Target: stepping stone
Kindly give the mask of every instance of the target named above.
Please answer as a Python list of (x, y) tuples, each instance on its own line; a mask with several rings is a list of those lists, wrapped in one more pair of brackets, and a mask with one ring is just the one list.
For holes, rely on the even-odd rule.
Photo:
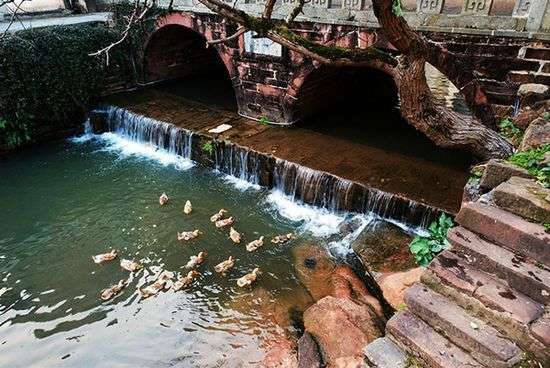
[(543, 311), (543, 306), (523, 294), (511, 289), (503, 282), (495, 278), (488, 274), (478, 270), (476, 266), (468, 263), (467, 259), (463, 259), (451, 251), (447, 250), (438, 255), (430, 264), (422, 280), (426, 280), (428, 284), (440, 283), (449, 286), (467, 296), (475, 299), (482, 303), (485, 308), (505, 316), (524, 326), (526, 326), (540, 316)]
[(546, 304), (550, 303), (550, 271), (542, 265), (536, 266), (526, 261), (521, 257), (508, 250), (491, 243), (482, 239), (477, 235), (469, 231), (462, 227), (456, 227), (449, 230), (447, 237), (453, 248), (453, 252), (466, 259), (469, 265), (491, 274), (497, 275), (501, 279), (506, 281), (511, 288), (518, 290), (532, 299), (542, 304)]
[(408, 367), (406, 354), (393, 342), (388, 337), (382, 337), (373, 341), (364, 348), (364, 353), (368, 362), (372, 368), (404, 368)]
[(513, 251), (550, 266), (550, 234), (546, 233), (545, 228), (541, 225), (529, 222), (516, 215), (495, 207), (477, 202), (470, 202), (463, 205), (459, 213), (456, 217), (456, 221), (465, 228), (476, 233), (480, 234), (485, 238), (493, 243), (501, 245)]
[(468, 354), (442, 336), (427, 324), (407, 311), (403, 311), (394, 315), (387, 323), (386, 330), (392, 340), (412, 355), (418, 357), (426, 363), (430, 368), (482, 368), (481, 364)]
[(531, 326), (531, 333), (540, 341), (547, 347), (550, 346), (550, 310), (538, 320)]
[(517, 177), (511, 177), (508, 181), (501, 184), (494, 189), (491, 193), (492, 201), (500, 208), (532, 221), (542, 223), (550, 223), (550, 189), (544, 188), (533, 180)]
[(485, 193), (511, 178), (512, 176), (528, 178), (532, 178), (532, 175), (526, 170), (503, 160), (491, 159), (487, 164), (484, 172), (480, 180), (479, 186)]
[(417, 283), (407, 290), (405, 297), (405, 301), (410, 311), (418, 316), (453, 343), (469, 352), (477, 361), (495, 368), (510, 368), (521, 359), (521, 350), (511, 341), (502, 337), (498, 331), (477, 318), (470, 315), (463, 309), (447, 298), (431, 290), (427, 286)]

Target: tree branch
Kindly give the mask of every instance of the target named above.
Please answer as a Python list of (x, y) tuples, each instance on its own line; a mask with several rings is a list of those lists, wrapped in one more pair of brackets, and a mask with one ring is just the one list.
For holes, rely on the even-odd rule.
[(207, 41), (207, 47), (211, 45), (226, 43), (236, 39), (240, 36), (248, 31), (245, 27), (240, 26), (234, 34), (225, 38), (218, 39), (209, 41)]

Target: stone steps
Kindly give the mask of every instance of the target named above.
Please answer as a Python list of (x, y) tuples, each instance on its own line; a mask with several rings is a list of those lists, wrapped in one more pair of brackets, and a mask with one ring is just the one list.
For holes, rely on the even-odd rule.
[(466, 261), (471, 268), (475, 268), (496, 276), (506, 282), (510, 288), (518, 290), (532, 299), (542, 304), (546, 304), (550, 303), (550, 270), (541, 265), (537, 266), (525, 261), (522, 257), (508, 250), (484, 240), (480, 237), (472, 232), (461, 227), (456, 227), (449, 230), (447, 237), (452, 246), (453, 252)]
[(386, 331), (389, 337), (400, 347), (412, 356), (421, 359), (429, 368), (473, 368), (484, 367), (479, 363), (472, 356), (458, 347), (442, 336), (425, 322), (418, 318), (408, 311), (401, 311), (394, 315), (388, 322), (386, 327)]
[(506, 283), (484, 272), (478, 270), (475, 265), (471, 265), (466, 261), (451, 251), (447, 250), (434, 260), (422, 276), (422, 281), (436, 291), (446, 295), (440, 286), (445, 286), (476, 300), (483, 305), (483, 309), (497, 313), (506, 318), (506, 323), (516, 323), (526, 326), (542, 315), (544, 309), (542, 305), (528, 297), (508, 287)]
[(459, 224), (473, 232), (478, 233), (491, 242), (506, 247), (512, 251), (526, 256), (547, 266), (550, 266), (550, 234), (546, 233), (545, 229), (542, 225), (529, 222), (518, 216), (499, 208), (478, 202), (470, 202), (464, 204), (455, 219)]
[(498, 368), (510, 368), (521, 359), (521, 351), (516, 344), (505, 338), (494, 328), (477, 318), (472, 316), (452, 301), (440, 294), (433, 291), (423, 284), (417, 283), (406, 291), (405, 300), (409, 310), (454, 344), (470, 353), (476, 360), (486, 366)]
[[(476, 265), (469, 265), (466, 259), (460, 257), (451, 251), (447, 250), (441, 253), (430, 265), (420, 280), (432, 289), (447, 297), (470, 314), (490, 324), (507, 337), (518, 344), (523, 350), (533, 352), (540, 356), (548, 355), (544, 339), (550, 326), (545, 324), (543, 315), (544, 306), (515, 290), (511, 289), (504, 281), (479, 270)], [(539, 327), (534, 329), (534, 325)]]
[(365, 357), (367, 361), (368, 366), (372, 368), (407, 368), (408, 366), (407, 355), (392, 341), (388, 337), (383, 337), (375, 340), (366, 346), (364, 350)]
[(533, 180), (517, 177), (512, 177), (507, 181), (499, 185), (491, 192), (490, 197), (493, 203), (497, 205), (501, 209), (505, 210), (534, 222), (542, 223), (546, 223), (550, 222), (550, 189), (544, 188)]

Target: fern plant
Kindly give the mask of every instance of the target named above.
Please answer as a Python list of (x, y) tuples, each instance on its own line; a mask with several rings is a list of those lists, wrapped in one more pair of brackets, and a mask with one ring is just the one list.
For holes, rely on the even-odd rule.
[(210, 155), (212, 155), (214, 150), (214, 147), (212, 142), (207, 142), (203, 144), (202, 149), (202, 150)]
[(432, 222), (428, 228), (428, 236), (415, 236), (409, 246), (411, 253), (414, 255), (416, 263), (425, 268), (430, 263), (437, 254), (448, 247), (449, 243), (447, 239), (447, 232), (453, 225), (451, 218), (444, 213), (442, 213), (438, 220)]
[(538, 182), (544, 187), (549, 188), (550, 186), (550, 164), (544, 162), (545, 156), (550, 150), (550, 144), (545, 144), (536, 148), (522, 152), (518, 152), (509, 157), (508, 161), (515, 165), (516, 165), (525, 169), (531, 174), (536, 177)]

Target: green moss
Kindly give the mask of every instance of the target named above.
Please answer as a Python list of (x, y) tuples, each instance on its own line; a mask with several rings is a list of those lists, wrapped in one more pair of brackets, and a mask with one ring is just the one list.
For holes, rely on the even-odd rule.
[(296, 34), (284, 26), (279, 26), (274, 29), (276, 33), (316, 54), (333, 61), (341, 59), (347, 59), (354, 62), (360, 62), (373, 60), (375, 59), (384, 61), (392, 65), (397, 65), (396, 60), (391, 55), (372, 47), (366, 49), (354, 48), (347, 48), (331, 45), (326, 45), (314, 42)]

